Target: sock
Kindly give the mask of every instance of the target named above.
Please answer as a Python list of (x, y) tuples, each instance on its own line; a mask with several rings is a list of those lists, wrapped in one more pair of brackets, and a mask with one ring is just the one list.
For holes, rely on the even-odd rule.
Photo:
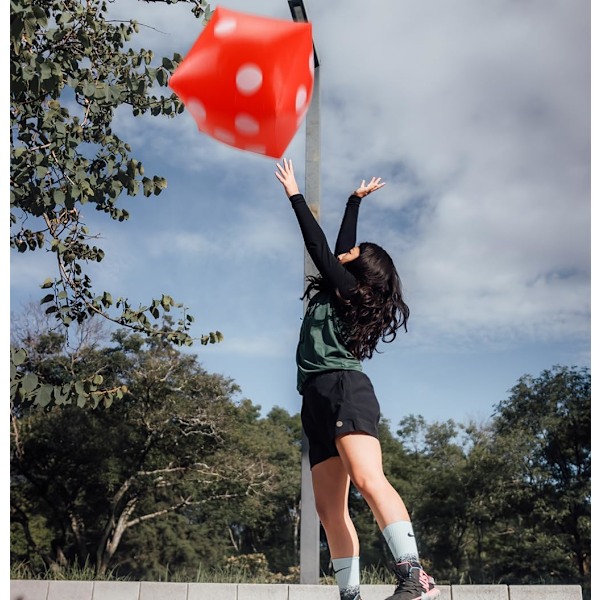
[(396, 562), (402, 562), (406, 561), (419, 563), (419, 559), (418, 550), (411, 521), (399, 521), (390, 524), (383, 529), (383, 535)]
[(333, 568), (337, 584), (340, 589), (340, 600), (354, 600), (359, 595), (360, 589), (360, 573), (359, 556), (353, 557), (332, 559)]

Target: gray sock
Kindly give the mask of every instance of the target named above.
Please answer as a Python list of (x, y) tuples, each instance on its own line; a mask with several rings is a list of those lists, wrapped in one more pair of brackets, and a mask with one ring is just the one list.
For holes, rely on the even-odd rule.
[(382, 533), (396, 562), (407, 561), (419, 563), (419, 559), (418, 550), (411, 521), (399, 521), (392, 523), (385, 527)]
[(333, 568), (337, 584), (339, 588), (341, 600), (355, 600), (359, 594), (360, 590), (360, 567), (359, 556), (353, 557), (332, 559)]

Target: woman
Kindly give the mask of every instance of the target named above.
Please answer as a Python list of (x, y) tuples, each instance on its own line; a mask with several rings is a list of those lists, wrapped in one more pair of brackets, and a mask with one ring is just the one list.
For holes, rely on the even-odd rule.
[(434, 599), (441, 593), (421, 566), (411, 521), (404, 503), (383, 472), (381, 448), (378, 438), (379, 405), (369, 378), (362, 371), (361, 361), (372, 356), (379, 342), (392, 342), (399, 328), (406, 328), (409, 310), (403, 299), (400, 281), (392, 260), (385, 250), (373, 243), (356, 244), (356, 228), (361, 199), (386, 185), (380, 178), (374, 178), (366, 185), (364, 180), (349, 198), (333, 254), (328, 246), (324, 233), (312, 214), (296, 183), (292, 161), (284, 158), (282, 165), (277, 163), (276, 177), (282, 184), (298, 220), (307, 250), (320, 275), (310, 278), (305, 297), (310, 298), (304, 317), (297, 349), (297, 388), (302, 397), (302, 423), (309, 442), (309, 458), (317, 511), (325, 532), (341, 600), (360, 600), (359, 540), (348, 511), (348, 496), (351, 481), (370, 507), (395, 560), (392, 569), (398, 579), (395, 592), (388, 600)]

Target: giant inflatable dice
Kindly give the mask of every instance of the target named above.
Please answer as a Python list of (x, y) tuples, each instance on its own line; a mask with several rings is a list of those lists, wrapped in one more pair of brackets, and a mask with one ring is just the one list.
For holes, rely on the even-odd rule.
[(311, 101), (314, 81), (314, 60), (311, 24), (261, 17), (217, 7), (203, 30), (188, 53), (172, 75), (169, 84), (193, 117), (199, 130), (221, 142), (244, 150), (280, 159), (301, 124)]

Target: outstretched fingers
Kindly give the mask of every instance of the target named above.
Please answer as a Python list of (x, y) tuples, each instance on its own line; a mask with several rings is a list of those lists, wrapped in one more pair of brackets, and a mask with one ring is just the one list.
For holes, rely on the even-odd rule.
[(386, 183), (381, 181), (381, 177), (376, 178), (372, 176), (372, 178), (368, 185), (366, 186), (368, 190), (368, 193), (375, 191), (379, 189), (385, 185), (385, 184)]
[(381, 179), (381, 177), (373, 177), (367, 185), (366, 180), (362, 180), (361, 184), (358, 188), (355, 193), (361, 198), (381, 188), (386, 184)]
[(275, 173), (276, 178), (282, 183), (288, 197), (293, 195), (299, 193), (298, 187), (295, 178), (292, 161), (285, 158), (283, 160), (283, 165), (277, 162), (276, 165), (278, 170)]

